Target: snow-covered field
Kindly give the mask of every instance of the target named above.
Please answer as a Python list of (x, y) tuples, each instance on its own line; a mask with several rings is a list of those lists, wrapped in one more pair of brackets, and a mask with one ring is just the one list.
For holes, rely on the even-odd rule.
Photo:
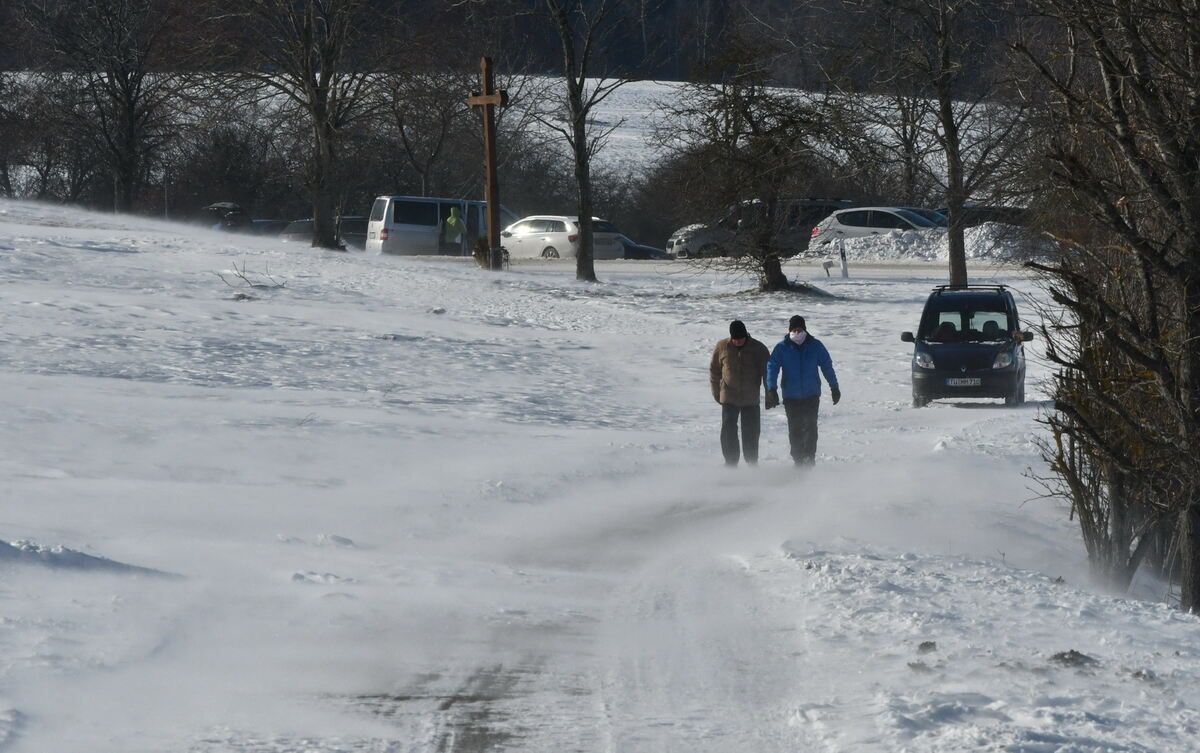
[[(1195, 751), (1200, 622), (1162, 604), (1107, 595), (1088, 585), (1083, 549), (1062, 505), (1032, 498), (1045, 365), (1030, 366), (1029, 406), (1011, 410), (984, 400), (911, 409), (904, 329), (913, 329), (928, 288), (945, 275), (942, 261), (854, 265), (847, 280), (806, 261), (787, 270), (837, 295), (821, 301), (744, 293), (750, 282), (696, 272), (677, 262), (598, 262), (600, 285), (576, 284), (571, 263), (532, 262), (495, 275), (458, 261), (330, 253), (131, 218), (0, 201), (0, 495), (0, 751), (6, 753), (454, 751)], [(783, 411), (765, 413), (760, 467), (725, 470), (716, 440), (720, 414), (707, 390), (707, 357), (734, 317), (772, 345), (796, 312), (831, 350), (845, 397), (837, 407), (823, 403), (817, 467), (801, 474), (788, 461)], [(972, 278), (1037, 293), (1020, 271), (974, 261)]]

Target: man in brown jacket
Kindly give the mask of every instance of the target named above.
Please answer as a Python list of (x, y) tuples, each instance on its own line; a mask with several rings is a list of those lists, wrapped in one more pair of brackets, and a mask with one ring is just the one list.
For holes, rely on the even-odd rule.
[[(763, 343), (750, 337), (743, 322), (735, 319), (729, 326), (730, 337), (716, 343), (710, 365), (710, 384), (713, 397), (722, 407), (721, 447), (727, 466), (736, 467), (741, 453), (749, 465), (757, 465), (760, 428), (760, 386), (765, 384), (766, 368), (771, 354)], [(741, 448), (738, 439), (738, 419), (741, 423)]]

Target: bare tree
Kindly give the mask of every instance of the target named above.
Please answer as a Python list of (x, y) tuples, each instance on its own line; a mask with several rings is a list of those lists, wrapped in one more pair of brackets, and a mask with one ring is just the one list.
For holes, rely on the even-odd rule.
[[(803, 188), (812, 186), (812, 175), (821, 173), (821, 154), (812, 146), (827, 124), (820, 98), (808, 93), (772, 87), (772, 71), (787, 48), (752, 14), (746, 13), (729, 32), (721, 52), (713, 56), (712, 81), (699, 81), (684, 86), (683, 105), (674, 105), (666, 115), (663, 141), (674, 154), (688, 163), (687, 200), (710, 208), (729, 207), (729, 213), (719, 224), (727, 226), (729, 240), (710, 252), (720, 257), (698, 259), (696, 263), (755, 275), (763, 292), (795, 289), (782, 270), (783, 260), (807, 247), (809, 225), (800, 205), (784, 199), (798, 195)], [(804, 236), (797, 246), (796, 231)]]
[(1009, 95), (1006, 71), (1000, 66), (985, 67), (981, 61), (1003, 59), (1003, 43), (1013, 23), (1004, 5), (974, 0), (846, 0), (860, 24), (854, 39), (853, 59), (861, 61), (864, 45), (875, 62), (871, 87), (910, 98), (921, 98), (932, 104), (931, 118), (920, 121), (920, 130), (935, 144), (938, 163), (925, 169), (929, 175), (939, 179), (949, 215), (949, 283), (955, 286), (968, 284), (962, 207), (974, 196), (990, 192), (1008, 177), (1004, 170), (1026, 137), (1024, 103)]
[[(1200, 167), (1200, 138), (1195, 127), (1200, 107), (1200, 14), (1192, 1), (1144, 0), (1134, 6), (1120, 0), (1034, 0), (1028, 37), (1016, 47), (1048, 89), (1053, 122), (1046, 148), (1051, 183), (1098, 234), (1080, 236), (1078, 226), (1057, 229), (1066, 249), (1059, 263), (1034, 265), (1049, 279), (1055, 300), (1067, 310), (1086, 340), (1075, 342), (1058, 338), (1057, 361), (1068, 373), (1081, 375), (1083, 389), (1062, 392), (1059, 408), (1070, 416), (1077, 434), (1098, 447), (1112, 447), (1103, 430), (1119, 426), (1121, 453), (1109, 452), (1106, 459), (1127, 478), (1154, 480), (1163, 509), (1158, 513), (1173, 523), (1180, 558), (1181, 606), (1190, 611), (1200, 610), (1200, 476), (1195, 461), (1200, 455), (1200, 255), (1200, 190), (1195, 179)], [(1108, 378), (1114, 363), (1127, 374), (1122, 382)]]
[(175, 120), (173, 102), (179, 77), (166, 71), (172, 14), (177, 12), (175, 0), (94, 0), (82, 4), (61, 0), (24, 0), (21, 10), (24, 19), (49, 54), (44, 66), (67, 74), (78, 90), (71, 111), (78, 114), (81, 127), (95, 140), (113, 184), (113, 206), (116, 211), (131, 211), (157, 148), (172, 137)]
[(339, 193), (336, 170), (343, 134), (353, 123), (373, 115), (382, 100), (369, 96), (370, 88), (388, 69), (375, 40), (387, 39), (391, 28), (388, 14), (366, 0), (207, 0), (207, 26), (202, 33), (215, 43), (204, 50), (203, 57), (211, 67), (225, 72), (216, 82), (262, 98), (279, 96), (302, 117), (309, 133), (306, 183), (311, 200), (314, 223), (313, 247), (338, 249), (335, 210)]
[(605, 48), (617, 31), (622, 13), (634, 8), (634, 0), (543, 0), (545, 12), (559, 37), (562, 53), (562, 72), (565, 89), (558, 117), (547, 117), (543, 121), (565, 138), (573, 155), (578, 196), (577, 207), (580, 229), (579, 249), (576, 264), (576, 276), (579, 280), (596, 281), (593, 248), (593, 203), (591, 165), (592, 156), (603, 147), (607, 137), (619, 124), (597, 127), (588, 121), (594, 109), (630, 79), (625, 77), (593, 76), (592, 63), (597, 50)]

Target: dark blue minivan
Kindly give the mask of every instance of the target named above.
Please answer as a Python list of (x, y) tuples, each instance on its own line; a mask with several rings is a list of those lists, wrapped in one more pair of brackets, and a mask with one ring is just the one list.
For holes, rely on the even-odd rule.
[(912, 366), (912, 391), (914, 407), (921, 407), (938, 398), (1003, 398), (1006, 405), (1019, 405), (1024, 402), (1024, 386), (1026, 367), (1024, 343), (1032, 340), (1032, 333), (1020, 330), (1020, 321), (1013, 296), (1006, 286), (943, 286), (935, 287), (926, 302), (917, 333), (902, 332), (901, 341), (914, 343)]

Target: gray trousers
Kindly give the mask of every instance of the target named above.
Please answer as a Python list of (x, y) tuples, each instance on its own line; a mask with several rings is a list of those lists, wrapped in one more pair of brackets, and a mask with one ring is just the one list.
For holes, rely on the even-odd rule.
[[(722, 404), (722, 416), (721, 441), (722, 452), (727, 465), (737, 465), (740, 455), (744, 455), (746, 462), (752, 464), (757, 463), (761, 420), (760, 408), (757, 404), (750, 406), (738, 406)], [(741, 428), (741, 445), (739, 449), (738, 426), (740, 420)]]
[(783, 402), (787, 418), (791, 457), (798, 464), (811, 464), (815, 462), (815, 455), (818, 436), (817, 420), (820, 396), (813, 396), (802, 398), (786, 398)]

